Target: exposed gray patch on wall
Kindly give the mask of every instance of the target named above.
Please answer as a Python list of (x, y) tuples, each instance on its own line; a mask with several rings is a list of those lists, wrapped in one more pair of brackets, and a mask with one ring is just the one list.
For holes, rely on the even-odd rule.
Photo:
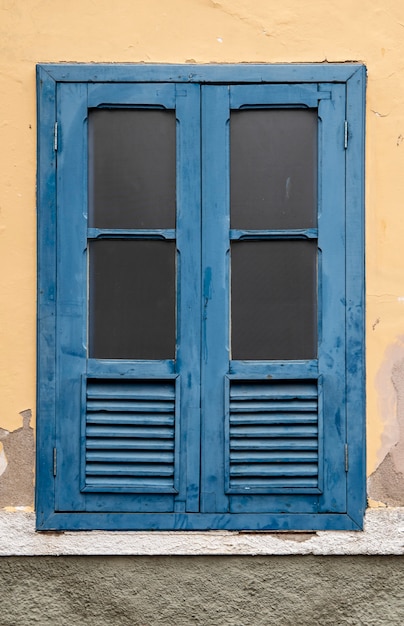
[(369, 496), (373, 499), (384, 503), (389, 506), (404, 506), (404, 359), (401, 359), (392, 366), (391, 380), (393, 384), (396, 396), (396, 415), (398, 427), (398, 441), (391, 448), (382, 462), (375, 471), (369, 478), (368, 485), (368, 490)]
[(10, 432), (4, 429), (0, 428), (0, 437), (7, 462), (7, 467), (0, 476), (0, 508), (11, 506), (32, 506), (34, 498), (34, 463), (35, 455), (34, 432), (30, 424), (32, 413), (30, 408), (21, 412), (22, 422), (22, 427)]
[(299, 543), (307, 541), (311, 539), (316, 536), (316, 533), (302, 532), (295, 532), (291, 533), (285, 532), (278, 533), (268, 533), (275, 538), (286, 541), (291, 541)]

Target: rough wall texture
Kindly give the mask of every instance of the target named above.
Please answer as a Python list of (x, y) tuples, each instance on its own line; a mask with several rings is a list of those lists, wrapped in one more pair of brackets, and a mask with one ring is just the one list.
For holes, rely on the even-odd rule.
[(269, 625), (292, 626), (380, 624), (401, 626), (404, 622), (404, 580), (402, 576), (404, 557), (243, 557), (220, 557), (90, 558), (70, 557), (17, 558), (3, 558), (0, 562), (0, 588), (1, 606), (0, 623), (4, 626), (46, 625), (149, 626), (160, 624), (165, 626), (214, 625), (260, 626)]
[(35, 453), (34, 432), (30, 424), (32, 413), (30, 409), (20, 412), (23, 423), (22, 427), (10, 432), (0, 427), (0, 441), (3, 447), (2, 454), (2, 463), (0, 469), (0, 508), (10, 506), (17, 507), (21, 506), (26, 507), (33, 506), (34, 496), (34, 473)]
[[(388, 506), (404, 506), (404, 358), (402, 354), (403, 341), (400, 341), (390, 350), (378, 376), (377, 383), (379, 387), (380, 398), (385, 400), (381, 407), (387, 423), (395, 424), (394, 433), (391, 425), (389, 430), (387, 427), (384, 439), (384, 447), (388, 446), (388, 451), (384, 459), (370, 477), (368, 483), (369, 497)], [(388, 398), (393, 399), (389, 407)], [(393, 393), (388, 392), (390, 387)]]

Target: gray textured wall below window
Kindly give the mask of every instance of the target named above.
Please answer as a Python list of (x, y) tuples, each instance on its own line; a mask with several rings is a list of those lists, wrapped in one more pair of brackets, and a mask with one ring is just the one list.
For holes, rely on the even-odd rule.
[(294, 556), (287, 557), (4, 557), (0, 561), (0, 591), (1, 603), (0, 622), (2, 626), (49, 625), (145, 626), (162, 625), (166, 626), (215, 625), (255, 626), (354, 625), (358, 624), (400, 626), (404, 623), (404, 557), (332, 557)]

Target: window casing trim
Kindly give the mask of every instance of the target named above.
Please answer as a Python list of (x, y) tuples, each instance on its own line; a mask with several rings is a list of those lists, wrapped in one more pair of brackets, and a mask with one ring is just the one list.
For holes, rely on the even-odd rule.
[[(43, 444), (42, 453), (38, 456), (37, 479), (41, 487), (37, 491), (38, 528), (72, 528), (68, 513), (53, 513), (54, 503), (50, 501), (49, 494), (53, 492), (53, 478), (51, 465), (47, 459), (53, 458), (52, 449), (55, 438), (54, 412), (56, 389), (52, 361), (55, 357), (56, 312), (55, 299), (57, 288), (54, 251), (57, 238), (56, 211), (52, 210), (51, 202), (58, 184), (55, 168), (55, 154), (53, 142), (48, 139), (54, 136), (56, 116), (56, 96), (59, 83), (126, 82), (130, 83), (157, 82), (229, 84), (250, 83), (346, 83), (346, 117), (348, 124), (348, 148), (346, 154), (346, 233), (347, 259), (351, 254), (362, 261), (352, 265), (347, 276), (346, 324), (347, 330), (347, 371), (348, 375), (347, 396), (347, 437), (349, 442), (364, 442), (365, 422), (364, 366), (364, 292), (363, 269), (364, 245), (364, 112), (365, 68), (360, 64), (294, 65), (191, 65), (126, 65), (114, 64), (92, 65), (38, 65), (38, 202), (40, 207), (48, 207), (45, 218), (38, 210), (38, 267), (39, 271), (38, 324), (38, 369), (40, 380), (38, 388), (38, 438)], [(350, 444), (347, 468), (348, 485), (356, 486), (347, 490), (347, 515), (323, 514), (315, 521), (312, 516), (294, 514), (293, 527), (320, 529), (334, 528), (361, 529), (365, 502), (364, 465), (365, 446)], [(267, 522), (275, 529), (292, 528), (283, 515), (271, 514)], [(78, 513), (76, 519), (77, 528), (93, 528), (88, 515)], [(120, 514), (109, 514), (107, 528), (120, 527)], [(147, 522), (152, 529), (159, 526), (157, 514), (151, 523)], [(121, 362), (119, 367), (128, 373), (132, 365)], [(231, 363), (230, 374), (237, 370), (237, 360)], [(242, 523), (242, 516), (235, 515), (236, 524)], [(63, 143), (63, 131), (56, 140)], [(341, 141), (345, 135), (341, 128)]]

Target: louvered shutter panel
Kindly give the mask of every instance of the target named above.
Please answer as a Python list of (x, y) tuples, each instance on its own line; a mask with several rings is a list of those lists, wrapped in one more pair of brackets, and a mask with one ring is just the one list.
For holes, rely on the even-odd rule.
[[(200, 222), (200, 154), (199, 85), (163, 84), (119, 85), (101, 82), (97, 84), (62, 84), (58, 90), (58, 110), (64, 140), (58, 152), (57, 214), (60, 249), (58, 253), (58, 288), (57, 373), (60, 379), (57, 395), (57, 417), (54, 471), (55, 475), (55, 510), (61, 512), (161, 514), (174, 513), (177, 499), (193, 510), (198, 499), (199, 463), (185, 470), (187, 457), (198, 458), (199, 448), (196, 408), (199, 404), (200, 366), (199, 308), (200, 232), (190, 226)], [(120, 222), (120, 196), (116, 193), (109, 198), (105, 211), (119, 216), (115, 222), (99, 223), (91, 216), (91, 195), (88, 191), (94, 171), (86, 163), (97, 163), (109, 154), (107, 143), (99, 148), (87, 127), (92, 111), (108, 111), (108, 125), (120, 109), (131, 113), (124, 116), (125, 124), (135, 124), (136, 111), (168, 111), (169, 119), (170, 177), (174, 177), (174, 193), (166, 202), (174, 205), (174, 217), (160, 228), (152, 221), (146, 229), (136, 217), (136, 196), (127, 212), (135, 214), (136, 224)], [(146, 244), (148, 250), (168, 248), (173, 278), (166, 285), (162, 271), (148, 272), (153, 260), (144, 255), (121, 257), (121, 249), (144, 250)], [(117, 317), (107, 319), (94, 341), (94, 310), (115, 312)], [(158, 338), (171, 333), (171, 349), (149, 351), (151, 333)], [(125, 345), (124, 333), (131, 331), (131, 324), (135, 326), (137, 342), (145, 336), (143, 352)], [(148, 296), (151, 303), (149, 319), (146, 312), (132, 319)], [(124, 260), (115, 279), (108, 273), (116, 258)], [(170, 290), (170, 303), (167, 310), (163, 295), (159, 301), (159, 288)], [(120, 331), (122, 351), (114, 352), (115, 331)], [(119, 327), (120, 311), (127, 303), (126, 326)], [(106, 282), (110, 286), (99, 302), (94, 295)], [(142, 141), (132, 149), (147, 150), (147, 141)], [(96, 246), (103, 265), (94, 264)], [(162, 132), (154, 135), (155, 143), (166, 138)], [(186, 166), (190, 177), (176, 176)], [(149, 173), (148, 188), (153, 188), (153, 172)], [(126, 145), (126, 159), (130, 160), (131, 145)], [(111, 286), (119, 285), (117, 299)], [(163, 314), (153, 318), (154, 310)], [(136, 521), (140, 527), (148, 521)], [(102, 114), (100, 125), (106, 121)], [(152, 283), (148, 291), (147, 279)]]
[(287, 381), (243, 381), (231, 380), (229, 387), (229, 401), (227, 438), (228, 456), (228, 493), (270, 493), (272, 489), (305, 488), (318, 487), (319, 467), (319, 413), (318, 390), (316, 381), (295, 380)]
[[(344, 484), (344, 374), (344, 311), (345, 275), (334, 267), (344, 267), (344, 146), (329, 152), (328, 146), (336, 145), (345, 108), (345, 94), (340, 85), (306, 85), (304, 89), (286, 85), (203, 87), (207, 135), (203, 137), (203, 159), (206, 169), (202, 226), (205, 281), (206, 322), (204, 326), (203, 369), (206, 385), (201, 389), (204, 425), (202, 447), (206, 459), (201, 469), (205, 486), (203, 505), (208, 510), (246, 516), (253, 527), (256, 515), (314, 514), (321, 510), (345, 511), (346, 503)], [(299, 166), (306, 156), (310, 165), (299, 180)], [(289, 186), (296, 186), (293, 207), (289, 206)], [(217, 219), (217, 206), (224, 206), (222, 220)], [(217, 461), (222, 453), (225, 462), (223, 471)], [(337, 185), (329, 184), (335, 176), (341, 182)], [(218, 425), (224, 416), (223, 435)]]
[(85, 489), (93, 491), (150, 492), (166, 493), (174, 491), (175, 477), (175, 381), (167, 381), (88, 379), (86, 388), (85, 471)]

